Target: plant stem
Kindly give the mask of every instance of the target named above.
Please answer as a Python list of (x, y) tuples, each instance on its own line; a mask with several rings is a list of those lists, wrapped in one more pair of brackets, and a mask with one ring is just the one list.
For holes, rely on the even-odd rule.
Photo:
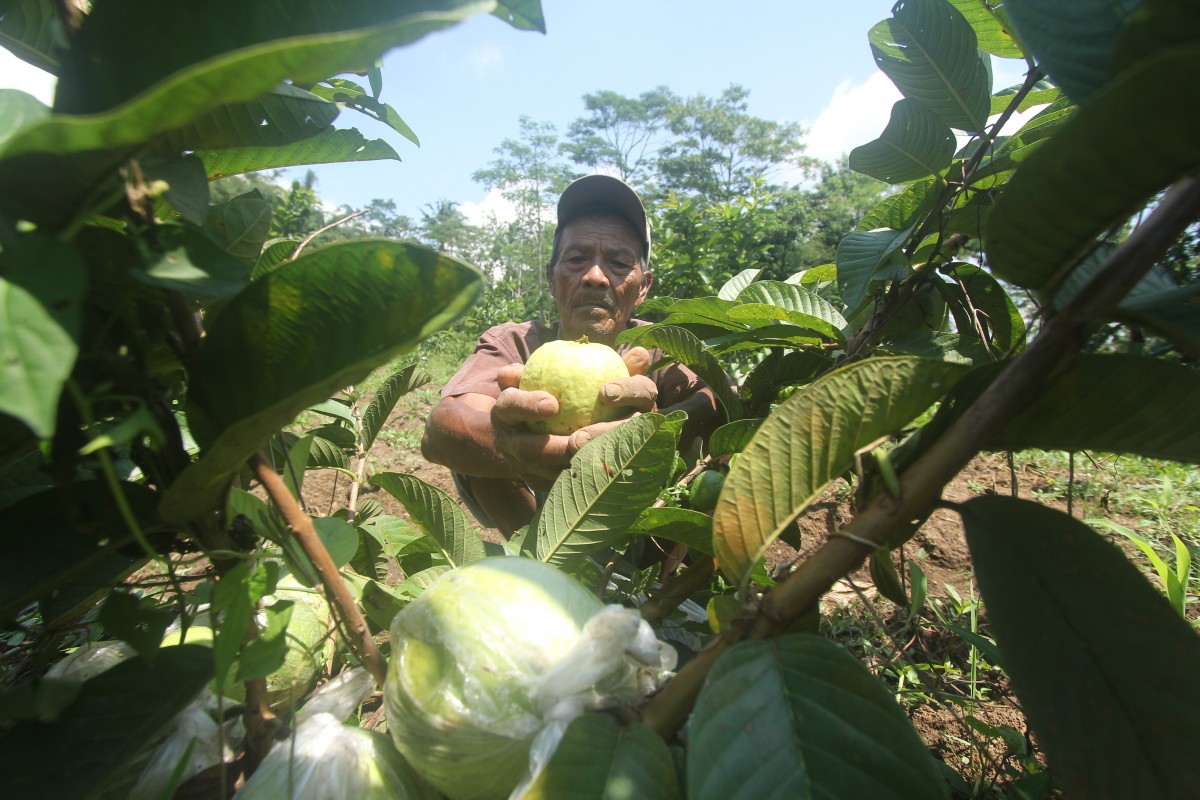
[(282, 480), (260, 451), (252, 457), (250, 464), (254, 474), (283, 515), (290, 531), (313, 564), (326, 597), (346, 628), (348, 645), (375, 679), (378, 685), (382, 686), (386, 676), (386, 665), (370, 633), (367, 623), (323, 544), (316, 533), (310, 517), (302, 511)]
[(838, 579), (851, 572), (876, 547), (885, 545), (895, 531), (926, 513), (939, 499), (942, 489), (1006, 423), (1037, 396), (1037, 390), (1080, 350), (1090, 323), (1116, 305), (1200, 214), (1200, 177), (1191, 176), (1169, 191), (1150, 218), (1119, 247), (1061, 312), (1048, 320), (1039, 335), (988, 388), (900, 478), (902, 493), (898, 500), (883, 492), (839, 533), (835, 533), (788, 577), (765, 596), (756, 614), (744, 623), (736, 621), (727, 633), (720, 634), (643, 707), (643, 721), (666, 739), (685, 721), (713, 663), (728, 647), (745, 638), (759, 639), (781, 634), (791, 622), (816, 605), (821, 597)]

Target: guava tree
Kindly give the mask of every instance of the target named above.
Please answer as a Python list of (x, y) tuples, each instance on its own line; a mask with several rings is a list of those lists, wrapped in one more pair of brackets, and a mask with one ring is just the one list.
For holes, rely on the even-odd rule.
[[(840, 646), (804, 631), (823, 592), (867, 558), (882, 592), (910, 603), (890, 557), (940, 503), (941, 488), (979, 451), (1030, 448), (1123, 451), (1196, 463), (1200, 450), (1193, 418), (1200, 378), (1180, 361), (1085, 351), (1091, 331), (1114, 320), (1137, 326), (1183, 354), (1200, 352), (1194, 293), (1155, 265), (1200, 213), (1200, 141), (1195, 120), (1200, 23), (1195, 5), (1177, 0), (976, 3), (970, 0), (905, 0), (868, 33), (871, 51), (903, 95), (879, 139), (853, 150), (850, 167), (900, 187), (840, 242), (835, 261), (775, 282), (738, 270), (715, 296), (655, 299), (664, 321), (626, 334), (706, 376), (728, 418), (693, 467), (676, 454), (681, 419), (645, 413), (584, 447), (507, 553), (546, 562), (612, 599), (628, 599), (688, 660), (651, 699), (615, 715), (588, 712), (573, 719), (526, 796), (728, 797), (936, 797), (950, 794), (942, 774), (888, 690)], [(13, 630), (0, 761), (16, 792), (39, 796), (121, 793), (131, 768), (205, 686), (214, 686), (244, 721), (240, 768), (250, 774), (308, 688), (298, 664), (361, 664), (381, 682), (389, 649), (379, 635), (440, 577), (491, 553), (454, 499), (406, 474), (366, 472), (364, 457), (397, 397), (424, 380), (413, 368), (392, 375), (364, 407), (327, 399), (462, 312), (480, 290), (472, 268), (425, 248), (373, 240), (307, 250), (298, 242), (263, 242), (260, 200), (250, 195), (209, 207), (205, 180), (245, 170), (384, 153), (383, 145), (330, 125), (342, 103), (405, 127), (379, 97), (378, 55), (475, 12), (494, 11), (517, 27), (541, 27), (538, 3), (297, 3), (288, 8), (100, 2), (83, 18), (30, 0), (0, 20), (5, 46), (59, 71), (61, 90), (52, 112), (17, 92), (0, 93), (0, 302), (3, 621)], [(1003, 663), (1057, 781), (1070, 797), (1189, 796), (1196, 785), (1196, 635), (1120, 551), (1068, 516), (1016, 498), (983, 497), (958, 506)], [(785, 575), (767, 576), (762, 555), (833, 481), (850, 474), (858, 492), (856, 517)], [(412, 519), (389, 516), (368, 500), (316, 519), (295, 502), (306, 468), (339, 468), (398, 497)], [(82, 684), (45, 677), (63, 647), (102, 634), (137, 653)], [(735, 456), (711, 514), (689, 506), (685, 487)], [(666, 569), (624, 569), (649, 536), (678, 543)], [(992, 87), (991, 58), (1024, 58), (1030, 74), (1020, 87)], [(1023, 289), (1038, 303), (1037, 334), (1028, 332), (1012, 296)], [(299, 607), (310, 586), (329, 598), (311, 617)], [(199, 552), (213, 564), (198, 580), (182, 568)], [(708, 620), (698, 626), (687, 600), (709, 598)], [(1017, 131), (1007, 130), (1013, 112), (1043, 106)], [(443, 756), (435, 724), (420, 743)], [(330, 76), (365, 73), (371, 89)], [(437, 686), (436, 669), (412, 676)]]

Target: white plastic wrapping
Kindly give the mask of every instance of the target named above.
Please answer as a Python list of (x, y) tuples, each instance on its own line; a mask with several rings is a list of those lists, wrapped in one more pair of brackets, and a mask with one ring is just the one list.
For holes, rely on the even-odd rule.
[(635, 610), (605, 605), (573, 579), (542, 563), (526, 558), (500, 557), (477, 562), (447, 573), (396, 616), (391, 629), (392, 654), (385, 694), (390, 729), (397, 747), (428, 781), (454, 800), (515, 797), (552, 754), (568, 725), (585, 710), (638, 702), (674, 665), (674, 650), (661, 644)]
[(122, 641), (87, 642), (50, 667), (45, 676), (47, 678), (74, 681), (82, 683), (133, 656), (135, 652), (131, 646)]
[(229, 743), (237, 738), (233, 732), (234, 722), (227, 723), (224, 736), (214, 716), (217, 706), (216, 697), (207, 689), (180, 714), (167, 737), (155, 746), (129, 795), (129, 800), (156, 800), (162, 796), (184, 755), (188, 756), (179, 776), (180, 785), (196, 774), (223, 761), (233, 761), (234, 755)]
[(292, 737), (276, 743), (253, 775), (235, 795), (236, 800), (415, 800), (430, 797), (428, 790), (414, 774), (386, 736), (348, 725), (342, 722), (373, 688), (372, 677), (361, 668), (346, 672), (321, 688), (297, 715), (296, 728)]

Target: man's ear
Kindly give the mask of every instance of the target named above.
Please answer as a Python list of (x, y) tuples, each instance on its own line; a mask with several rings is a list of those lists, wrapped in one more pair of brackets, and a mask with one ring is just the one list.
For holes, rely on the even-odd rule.
[(644, 272), (642, 282), (637, 301), (639, 305), (644, 302), (652, 286), (653, 280), (653, 276), (651, 272)]

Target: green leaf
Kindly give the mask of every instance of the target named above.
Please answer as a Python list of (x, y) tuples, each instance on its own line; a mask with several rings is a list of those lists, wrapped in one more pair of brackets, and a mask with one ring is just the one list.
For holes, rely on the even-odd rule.
[(464, 263), (421, 246), (388, 241), (357, 240), (307, 253), (288, 266), (256, 280), (227, 304), (208, 331), (191, 372), (188, 418), (192, 433), (205, 448), (201, 457), (166, 491), (162, 512), (174, 519), (189, 519), (218, 503), (227, 480), (267, 437), (289, 423), (297, 413), (365, 377), (371, 370), (415, 346), (422, 339), (462, 315), (482, 289), (479, 273)]
[(767, 418), (728, 475), (713, 515), (714, 546), (721, 569), (734, 583), (743, 584), (753, 566), (799, 513), (831, 482), (853, 466), (855, 453), (862, 447), (900, 429), (945, 394), (965, 369), (957, 365), (904, 357), (885, 357), (851, 364), (826, 375), (794, 394)]
[(1025, 47), (1051, 79), (1077, 102), (1084, 102), (1097, 93), (1110, 77), (1109, 64), (1120, 32), (1125, 22), (1140, 3), (1136, 0), (1006, 0), (1003, 7)]
[(843, 301), (852, 314), (866, 297), (872, 281), (902, 279), (912, 271), (901, 249), (911, 232), (912, 228), (899, 231), (885, 229), (876, 231), (851, 233), (839, 243), (836, 254), (838, 287)]
[(800, 800), (878, 798), (948, 798), (948, 793), (933, 758), (887, 689), (841, 646), (815, 636), (801, 634), (737, 644), (717, 659), (699, 696), (688, 729), (687, 786), (692, 800), (786, 797)]
[(667, 324), (674, 324), (674, 318), (687, 318), (734, 330), (744, 330), (746, 326), (741, 323), (734, 322), (728, 318), (728, 311), (738, 305), (734, 298), (724, 299), (713, 297), (705, 297), (672, 301), (664, 310), (668, 320)]
[[(139, 160), (146, 182), (151, 185), (156, 181), (164, 181), (168, 187), (162, 197), (181, 219), (196, 226), (202, 226), (208, 213), (211, 200), (208, 182), (201, 159), (192, 153), (184, 156), (175, 155), (161, 158), (149, 156)], [(170, 218), (169, 213), (159, 212), (160, 217)]]
[(1031, 725), (1065, 794), (1079, 798), (1186, 797), (1200, 782), (1200, 764), (1194, 757), (1200, 741), (1194, 722), (1200, 712), (1200, 689), (1194, 680), (1192, 665), (1200, 662), (1200, 639), (1119, 550), (1079, 521), (1035, 503), (997, 496), (974, 498), (961, 507), (972, 560), (1003, 662)]
[(761, 425), (764, 420), (757, 418), (739, 420), (723, 425), (716, 429), (710, 437), (708, 447), (710, 455), (714, 458), (741, 452)]
[(338, 105), (290, 84), (283, 83), (251, 101), (220, 106), (165, 137), (165, 146), (178, 151), (196, 151), (229, 147), (257, 147), (285, 145), (317, 135), (329, 128), (339, 112)]
[[(324, 82), (329, 85), (319, 84), (311, 88), (313, 93), (332, 101), (345, 104), (349, 108), (360, 112), (371, 118), (383, 123), (415, 144), (420, 145), (419, 139), (408, 125), (391, 106), (378, 100), (378, 92), (370, 95), (360, 86), (348, 80), (334, 78)], [(371, 75), (381, 74), (376, 69)]]
[(1012, 299), (996, 279), (977, 266), (957, 261), (941, 269), (950, 280), (948, 298), (955, 323), (961, 333), (981, 330), (993, 353), (998, 356), (1015, 353), (1025, 345), (1025, 321)]
[(392, 146), (382, 139), (367, 140), (357, 129), (336, 129), (330, 128), (310, 137), (288, 144), (274, 146), (230, 147), (217, 150), (198, 150), (196, 154), (202, 158), (206, 174), (211, 179), (257, 171), (304, 165), (382, 160), (401, 160)]
[[(838, 342), (842, 342), (842, 331), (846, 326), (846, 321), (836, 308), (815, 293), (799, 285), (773, 281), (760, 281), (750, 285), (738, 295), (737, 300), (744, 304), (765, 304), (775, 306), (793, 313), (788, 319), (800, 325), (811, 328)], [(737, 320), (741, 307), (730, 308), (730, 316)]]
[(152, 599), (138, 597), (128, 591), (112, 590), (100, 608), (98, 621), (110, 635), (127, 643), (144, 659), (150, 663), (154, 661), (164, 634), (173, 617), (172, 611), (158, 607)]
[(1017, 133), (998, 142), (993, 153), (982, 161), (971, 176), (971, 186), (978, 189), (992, 188), (1005, 182), (1018, 167), (1065, 124), (1077, 110), (1077, 106), (1064, 99), (1044, 109), (1023, 125)]
[(863, 232), (884, 228), (896, 230), (910, 229), (933, 210), (945, 187), (945, 180), (939, 176), (932, 176), (909, 185), (899, 192), (885, 198), (862, 218), (855, 231)]
[(362, 449), (368, 452), (399, 398), (428, 383), (432, 379), (427, 371), (413, 364), (392, 374), (377, 390), (363, 415), (362, 422)]
[(5, 5), (4, 14), (0, 16), (0, 45), (27, 63), (53, 74), (57, 74), (59, 67), (59, 51), (56, 34), (59, 24), (54, 4), (48, 0), (10, 0)]
[(507, 22), (518, 30), (531, 30), (546, 33), (545, 23), (541, 7), (540, 0), (500, 0), (492, 12), (493, 15)]
[(774, 402), (780, 388), (791, 385), (808, 383), (834, 366), (832, 360), (822, 352), (800, 351), (785, 354), (774, 352), (767, 355), (751, 372), (742, 384), (741, 393), (750, 403), (751, 408), (757, 412), (765, 414), (770, 403)]
[[(128, 659), (84, 683), (77, 698), (54, 723), (22, 722), (4, 735), (0, 749), (0, 768), (4, 773), (7, 790), (15, 796), (65, 800), (93, 795), (122, 772), (138, 753), (162, 736), (180, 712), (193, 701), (214, 674), (212, 648), (194, 643), (161, 649), (152, 666), (139, 658)], [(64, 769), (62, 755), (70, 752), (70, 769)]]
[(145, 248), (147, 263), (145, 270), (133, 269), (129, 272), (134, 278), (148, 285), (177, 290), (204, 297), (231, 297), (243, 289), (248, 282), (248, 271), (246, 265), (214, 242), (210, 236), (190, 225), (161, 223), (153, 227), (149, 235), (154, 249)]
[(312, 521), (319, 538), (326, 549), (335, 567), (339, 569), (351, 560), (357, 551), (359, 535), (356, 529), (348, 523), (336, 517), (313, 517)]
[(988, 0), (948, 0), (960, 12), (976, 33), (979, 49), (996, 56), (1017, 59), (1024, 57), (1024, 53), (1013, 37), (1003, 7), (996, 7)]
[(681, 800), (683, 795), (679, 787), (673, 759), (664, 740), (640, 722), (622, 726), (611, 716), (590, 711), (572, 721), (550, 759), (521, 796), (527, 800), (557, 800), (568, 796), (577, 800), (614, 800), (618, 798), (637, 798), (641, 800)]
[(932, 109), (918, 100), (902, 99), (893, 105), (888, 124), (879, 138), (867, 144), (856, 147), (850, 152), (848, 165), (851, 170), (894, 184), (921, 181), (940, 175), (952, 162), (956, 148), (956, 140), (953, 132)]
[(978, 52), (976, 33), (959, 12), (944, 0), (906, 0), (894, 6), (892, 19), (880, 22), (871, 29), (868, 35), (876, 64), (894, 82), (905, 98), (922, 102), (936, 113), (948, 126), (970, 132), (982, 131), (986, 123), (990, 102), (990, 71)]
[[(1050, 82), (1042, 80), (1035, 83), (1035, 87), (1025, 94), (1017, 106), (1016, 111), (1025, 111), (1034, 106), (1053, 103), (1063, 96), (1061, 90)], [(1024, 84), (1017, 84), (994, 93), (992, 97), (989, 115), (999, 115), (1010, 106), (1012, 100)]]
[(257, 262), (271, 225), (271, 206), (257, 190), (211, 208), (204, 224), (204, 231), (215, 243), (248, 266)]
[(245, 682), (268, 676), (284, 665), (288, 652), (288, 643), (286, 635), (287, 626), (291, 618), (295, 601), (287, 600), (280, 600), (261, 611), (266, 622), (259, 631), (258, 637), (246, 644), (239, 659), (236, 679), (240, 682)]
[(675, 326), (659, 324), (634, 328), (638, 332), (635, 343), (647, 347), (658, 347), (665, 353), (691, 368), (704, 380), (713, 391), (726, 413), (727, 420), (736, 419), (739, 415), (737, 401), (729, 387), (729, 379), (720, 364), (701, 340), (685, 329)]
[(1200, 104), (1200, 82), (1178, 80), (1178, 76), (1200, 71), (1200, 47), (1192, 46), (1147, 59), (1114, 79), (1022, 164), (1010, 180), (988, 221), (986, 245), (990, 268), (998, 278), (1032, 289), (1043, 289), (1057, 283), (1076, 260), (1091, 247), (1096, 237), (1142, 208), (1155, 193), (1200, 167), (1200, 124), (1189, 112)]
[[(335, 469), (345, 473), (353, 478), (356, 477), (345, 451), (335, 443), (326, 438), (313, 433), (305, 469)], [(337, 427), (333, 429), (343, 431), (352, 436), (351, 432), (343, 428)]]
[(713, 550), (712, 539), (712, 520), (708, 515), (695, 510), (672, 507), (646, 508), (634, 522), (629, 530), (634, 533), (661, 538), (684, 544), (690, 549), (712, 555)]
[(1132, 453), (1153, 458), (1200, 464), (1200, 431), (1180, 409), (1192, 408), (1200, 394), (1200, 373), (1181, 364), (1138, 356), (1113, 354), (1080, 356), (1048, 383), (1037, 396), (988, 443), (988, 449), (1013, 450), (1033, 448), (1049, 450), (1095, 450), (1118, 453)]
[(453, 498), (443, 491), (412, 476), (399, 473), (377, 473), (370, 477), (371, 482), (388, 492), (404, 505), (414, 524), (422, 530), (452, 566), (459, 566), (483, 559), (485, 554), (482, 540), (467, 515)]
[(536, 537), (536, 554), (539, 559), (555, 565), (567, 564), (610, 544), (628, 530), (638, 516), (657, 496), (670, 474), (676, 446), (675, 434), (663, 429), (665, 418), (658, 414), (642, 414), (612, 429), (580, 449), (571, 460), (570, 467), (559, 476), (530, 527)]
[(725, 301), (736, 300), (738, 296), (743, 290), (754, 282), (763, 271), (762, 269), (744, 269), (724, 284), (718, 292), (718, 298)]
[(289, 262), (301, 240), (285, 238), (270, 239), (265, 243), (250, 275), (251, 280), (256, 280)]
[[(49, 109), (33, 96), (17, 89), (0, 89), (0, 148), (23, 128), (36, 123), (49, 115)], [(5, 22), (0, 19), (0, 27)]]
[(83, 302), (88, 283), (85, 269), (75, 250), (65, 243), (39, 236), (26, 236), (0, 253), (0, 411), (22, 421), (37, 436), (48, 437), (54, 434), (60, 395), (75, 364), (83, 322)]

